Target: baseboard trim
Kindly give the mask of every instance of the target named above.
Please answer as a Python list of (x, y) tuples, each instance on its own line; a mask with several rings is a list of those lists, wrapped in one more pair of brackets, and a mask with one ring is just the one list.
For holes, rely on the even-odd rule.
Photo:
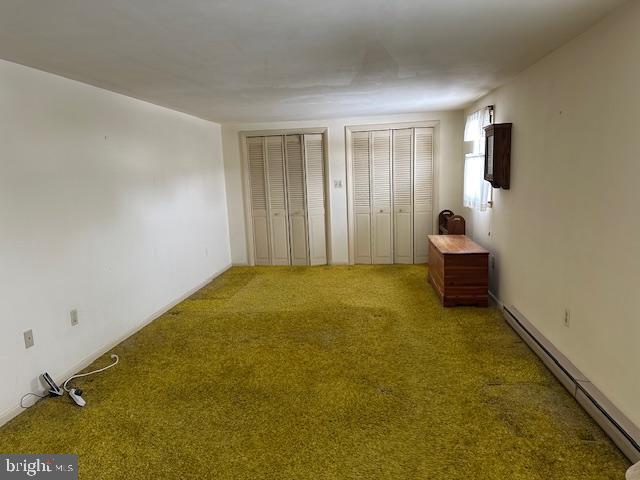
[[(84, 369), (96, 360), (114, 348), (122, 342), (147, 326), (155, 320), (192, 295), (216, 278), (224, 273), (233, 266), (230, 264), (219, 270), (179, 297), (144, 319), (141, 323), (116, 339), (103, 346), (99, 351), (86, 357), (62, 374), (54, 376), (54, 380), (60, 385), (68, 378)], [(4, 412), (0, 416), (0, 427), (9, 421), (25, 411), (27, 411), (19, 406)]]
[(513, 306), (504, 306), (502, 310), (506, 321), (557, 378), (560, 382), (575, 398), (582, 407), (599, 425), (631, 462), (635, 463), (640, 461), (640, 429), (630, 420), (599, 390), (576, 367)]
[[(320, 265), (313, 265), (316, 266), (342, 266), (349, 265), (349, 263), (347, 262), (331, 262), (326, 264)], [(247, 263), (240, 262), (238, 263), (233, 263), (232, 266), (235, 267), (243, 267), (252, 266)], [(306, 266), (311, 266), (309, 265), (303, 265)], [(257, 266), (258, 265), (253, 265), (253, 266)], [(273, 265), (269, 265), (267, 266), (271, 266)]]
[(496, 295), (490, 291), (488, 291), (488, 294), (490, 298), (494, 301), (496, 305), (499, 309), (503, 309), (504, 307), (503, 303), (502, 303)]

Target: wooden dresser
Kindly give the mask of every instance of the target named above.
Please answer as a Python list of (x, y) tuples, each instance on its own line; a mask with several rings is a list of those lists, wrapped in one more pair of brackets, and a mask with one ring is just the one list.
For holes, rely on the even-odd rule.
[(489, 252), (464, 235), (429, 235), (429, 265), (428, 280), (432, 285), (445, 307), (464, 305), (488, 306), (488, 272)]

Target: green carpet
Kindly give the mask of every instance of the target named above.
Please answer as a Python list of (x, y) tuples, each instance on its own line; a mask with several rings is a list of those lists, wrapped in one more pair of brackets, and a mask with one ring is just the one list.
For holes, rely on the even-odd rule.
[[(120, 364), (105, 373), (77, 381), (89, 403), (83, 410), (73, 405), (68, 397), (44, 400), (0, 429), (0, 452), (79, 453), (81, 479), (116, 479), (408, 479), (510, 479), (623, 479), (628, 462), (514, 333), (495, 309), (442, 308), (425, 280), (426, 266), (295, 267), (234, 268), (113, 350), (120, 355)], [(109, 355), (104, 355), (90, 369), (109, 364)]]

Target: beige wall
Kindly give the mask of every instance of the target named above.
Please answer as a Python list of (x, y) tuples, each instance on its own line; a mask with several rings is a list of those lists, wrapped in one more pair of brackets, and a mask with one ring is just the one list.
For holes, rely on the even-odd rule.
[[(345, 126), (356, 125), (427, 121), (439, 120), (439, 156), (438, 160), (439, 194), (434, 203), (436, 209), (449, 208), (455, 210), (461, 210), (462, 187), (459, 181), (463, 173), (462, 150), (461, 144), (463, 124), (463, 112), (428, 112), (428, 113), (373, 117), (364, 117), (318, 121), (287, 122), (223, 125), (223, 142), (228, 201), (232, 258), (234, 263), (247, 263), (247, 256), (239, 136), (240, 131), (294, 128), (328, 127), (329, 177), (331, 181), (329, 204), (331, 211), (331, 229), (332, 263), (348, 263), (348, 238), (345, 147)], [(342, 180), (343, 188), (334, 188), (333, 180)]]
[[(469, 111), (493, 103), (496, 109), (496, 122), (513, 122), (513, 139), (511, 191), (496, 191), (494, 209), (486, 213), (468, 213), (474, 238), (496, 253), (496, 265), (491, 282), (492, 289), (505, 304), (515, 305), (599, 388), (636, 424), (640, 426), (640, 312), (638, 300), (640, 293), (640, 224), (638, 220), (640, 200), (640, 121), (640, 2), (630, 2), (582, 35), (536, 64), (507, 85), (482, 98)], [(564, 308), (571, 310), (570, 328), (563, 326)]]
[[(219, 125), (9, 62), (0, 61), (0, 310), (3, 314), (0, 323), (0, 422), (20, 410), (18, 403), (23, 393), (43, 391), (38, 376), (45, 370), (59, 380), (75, 371), (97, 353), (133, 331), (160, 310), (230, 264), (225, 188)], [(23, 331), (33, 329), (35, 346), (27, 350), (23, 345)], [(79, 325), (71, 327), (69, 310), (78, 309)]]

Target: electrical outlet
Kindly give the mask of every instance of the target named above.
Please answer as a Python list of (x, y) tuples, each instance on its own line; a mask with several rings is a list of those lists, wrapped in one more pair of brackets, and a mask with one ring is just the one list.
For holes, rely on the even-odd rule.
[(334, 180), (334, 188), (342, 188), (343, 186), (343, 181), (341, 180)]
[(70, 318), (71, 324), (72, 326), (76, 326), (79, 322), (78, 318), (78, 314), (77, 309), (72, 309), (70, 312)]
[(30, 330), (28, 330), (23, 333), (25, 345), (25, 348), (29, 348), (33, 346), (34, 346), (34, 339), (33, 332), (30, 328)]
[(571, 313), (569, 309), (565, 309), (563, 322), (564, 326), (568, 328), (570, 327), (571, 317)]

